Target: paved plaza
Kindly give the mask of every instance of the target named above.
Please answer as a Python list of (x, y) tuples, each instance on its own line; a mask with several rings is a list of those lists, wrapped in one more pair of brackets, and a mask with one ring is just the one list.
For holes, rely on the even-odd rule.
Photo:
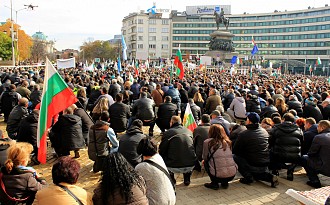
[[(205, 171), (199, 172), (194, 171), (192, 177), (191, 184), (188, 186), (184, 186), (182, 175), (176, 175), (177, 179), (177, 205), (206, 205), (229, 204), (251, 204), (255, 205), (262, 204), (274, 204), (278, 205), (283, 204), (297, 204), (299, 203), (284, 193), (290, 188), (297, 190), (309, 190), (312, 188), (306, 185), (307, 178), (303, 169), (299, 168), (294, 174), (294, 181), (290, 181), (286, 180), (286, 172), (284, 171), (280, 172), (279, 180), (280, 184), (277, 188), (271, 188), (268, 183), (256, 182), (250, 185), (246, 185), (239, 183), (240, 174), (238, 174), (230, 184), (228, 189), (223, 189), (221, 188), (217, 191), (205, 188), (203, 184), (210, 181)], [(78, 184), (92, 194), (100, 178), (101, 174), (91, 172), (92, 168), (93, 162), (88, 159), (87, 148), (80, 151), (81, 156), (78, 160), (82, 168), (78, 182)], [(37, 173), (46, 179), (48, 183), (52, 183), (51, 170), (52, 165), (56, 159), (52, 157), (52, 155), (49, 148), (47, 164), (43, 165), (33, 166), (37, 171)], [(330, 178), (322, 176), (321, 181), (322, 185), (326, 186), (330, 185)], [(158, 129), (155, 130), (156, 136), (155, 135), (156, 141), (160, 138)], [(5, 131), (5, 123), (0, 122), (0, 128)], [(147, 129), (143, 130), (147, 133)]]

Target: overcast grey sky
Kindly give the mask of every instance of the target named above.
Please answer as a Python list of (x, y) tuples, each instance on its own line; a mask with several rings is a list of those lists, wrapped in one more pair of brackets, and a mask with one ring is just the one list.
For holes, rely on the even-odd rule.
[[(107, 40), (112, 38), (116, 34), (120, 34), (121, 30), (122, 20), (127, 14), (140, 10), (146, 10), (152, 6), (154, 1), (156, 4), (156, 8), (170, 9), (184, 11), (186, 6), (201, 5), (231, 5), (232, 14), (240, 14), (244, 12), (251, 13), (260, 13), (271, 12), (276, 9), (280, 11), (289, 10), (287, 11), (305, 9), (309, 6), (314, 7), (322, 7), (330, 1), (322, 0), (222, 0), (205, 0), (203, 1), (197, 0), (107, 0), (13, 0), (13, 9), (18, 10), (24, 8), (24, 4), (28, 4), (39, 5), (32, 11), (23, 10), (18, 12), (18, 22), (23, 30), (25, 30), (27, 34), (31, 35), (37, 31), (42, 31), (48, 36), (48, 40), (55, 40), (57, 49), (73, 48), (78, 49), (80, 45), (90, 37), (96, 40)], [(10, 7), (10, 0), (0, 0), (0, 22), (6, 21), (10, 16), (10, 10), (6, 6)], [(13, 15), (15, 21), (15, 11)]]

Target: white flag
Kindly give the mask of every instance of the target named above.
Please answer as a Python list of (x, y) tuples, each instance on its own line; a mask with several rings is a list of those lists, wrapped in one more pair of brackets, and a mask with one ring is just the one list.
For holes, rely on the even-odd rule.
[(60, 69), (71, 68), (75, 68), (75, 58), (71, 58), (69, 59), (57, 59), (57, 68)]

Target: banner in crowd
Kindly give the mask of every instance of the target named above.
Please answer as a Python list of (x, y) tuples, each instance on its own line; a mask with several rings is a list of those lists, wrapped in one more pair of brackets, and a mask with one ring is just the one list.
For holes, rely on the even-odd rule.
[(57, 68), (59, 69), (74, 68), (75, 68), (75, 58), (71, 58), (69, 59), (57, 59)]

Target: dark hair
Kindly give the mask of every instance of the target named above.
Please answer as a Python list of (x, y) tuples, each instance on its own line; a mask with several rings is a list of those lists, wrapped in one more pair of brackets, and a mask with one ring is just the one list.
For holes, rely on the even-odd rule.
[(289, 122), (294, 122), (294, 117), (292, 113), (285, 113), (283, 117), (284, 121)]
[(111, 195), (113, 200), (115, 193), (119, 187), (120, 195), (123, 196), (127, 202), (132, 199), (133, 195), (132, 188), (136, 184), (142, 191), (143, 184), (142, 180), (134, 169), (127, 161), (120, 152), (116, 152), (108, 155), (105, 160), (104, 165), (104, 170), (102, 173), (101, 182), (101, 186), (103, 201), (104, 205), (108, 203), (108, 196)]
[(268, 98), (267, 101), (269, 105), (273, 105), (274, 104), (274, 100), (272, 98)]
[(115, 98), (116, 102), (121, 102), (123, 99), (123, 94), (119, 93), (117, 94), (116, 94)]
[(271, 114), (271, 119), (273, 119), (275, 117), (281, 117), (281, 115), (277, 112), (275, 112)]
[(147, 93), (144, 91), (143, 90), (140, 94), (141, 98), (143, 98), (147, 97)]
[(203, 114), (201, 118), (201, 121), (204, 123), (209, 123), (210, 121), (210, 116), (207, 114)]
[(171, 96), (166, 96), (165, 98), (165, 102), (171, 102), (172, 100)]
[(57, 162), (53, 165), (52, 169), (52, 173), (53, 183), (57, 185), (62, 182), (64, 182), (70, 184), (74, 184), (77, 182), (79, 175), (80, 168), (80, 164), (74, 159), (68, 156), (64, 156), (64, 157), (59, 158)]
[(278, 116), (277, 116), (273, 118), (272, 119), (275, 125), (276, 124), (280, 124), (281, 122), (281, 118)]
[(132, 123), (131, 127), (132, 126), (136, 126), (140, 128), (144, 127), (143, 126), (143, 122), (139, 119), (135, 119)]
[(141, 140), (137, 147), (137, 152), (139, 155), (146, 156), (152, 156), (156, 154), (157, 152), (157, 146), (151, 141), (147, 138), (145, 138)]
[(103, 93), (107, 94), (108, 93), (108, 89), (105, 87), (103, 87), (101, 88)]
[(108, 111), (103, 111), (100, 116), (100, 120), (104, 121), (108, 121), (109, 120), (109, 116), (110, 116)]

